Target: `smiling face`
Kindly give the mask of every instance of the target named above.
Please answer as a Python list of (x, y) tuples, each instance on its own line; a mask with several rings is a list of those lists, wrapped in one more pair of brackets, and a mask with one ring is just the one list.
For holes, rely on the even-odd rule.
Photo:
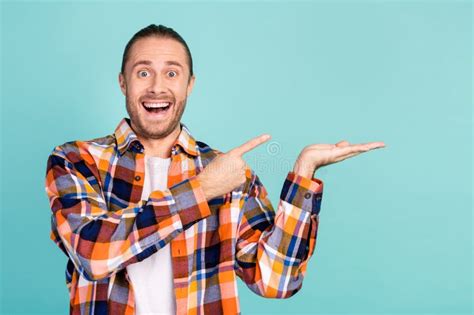
[(161, 139), (174, 132), (178, 133), (180, 120), (185, 109), (187, 98), (190, 94), (194, 84), (195, 76), (190, 77), (190, 72), (185, 49), (177, 40), (167, 38), (148, 37), (137, 40), (130, 49), (129, 58), (126, 63), (124, 74), (119, 73), (119, 82), (122, 92), (126, 98), (126, 106), (131, 122), (132, 127), (138, 136), (149, 139)]

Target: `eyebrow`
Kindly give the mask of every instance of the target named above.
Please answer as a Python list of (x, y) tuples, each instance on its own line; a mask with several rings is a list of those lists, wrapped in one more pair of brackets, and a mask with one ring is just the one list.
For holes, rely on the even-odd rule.
[[(139, 65), (152, 65), (152, 61), (148, 60), (140, 60), (136, 62), (133, 65), (132, 69)], [(165, 64), (168, 65), (174, 65), (180, 67), (184, 69), (183, 65), (180, 63), (176, 61), (165, 61)]]

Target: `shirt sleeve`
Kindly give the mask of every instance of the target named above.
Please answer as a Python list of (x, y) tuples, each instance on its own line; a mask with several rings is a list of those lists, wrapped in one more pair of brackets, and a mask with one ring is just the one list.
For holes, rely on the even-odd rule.
[(154, 253), (168, 243), (181, 232), (196, 222), (210, 215), (210, 210), (203, 191), (195, 175), (165, 190), (152, 191), (148, 199), (116, 211), (109, 211), (102, 192), (97, 190), (98, 185), (92, 185), (99, 180), (90, 176), (90, 170), (84, 170), (84, 164), (78, 167), (56, 149), (48, 158), (45, 182), (45, 189), (49, 200), (52, 213), (50, 238), (69, 256), (79, 273), (89, 280), (96, 280), (108, 277), (131, 263), (142, 260)]
[(251, 174), (248, 192), (242, 207), (242, 214), (237, 233), (236, 248), (236, 273), (252, 291), (259, 295), (270, 298), (286, 298), (290, 297), (300, 290), (306, 270), (307, 263), (314, 252), (317, 234), (323, 187), (323, 183), (320, 179), (303, 177), (292, 172), (288, 173), (282, 188), (276, 214), (269, 198), (267, 191), (256, 174), (249, 170)]

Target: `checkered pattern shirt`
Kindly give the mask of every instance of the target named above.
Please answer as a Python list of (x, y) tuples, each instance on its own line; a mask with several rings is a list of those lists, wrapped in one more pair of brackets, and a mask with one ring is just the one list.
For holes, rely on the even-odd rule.
[(141, 198), (145, 172), (144, 148), (130, 126), (130, 118), (123, 118), (112, 135), (85, 141), (71, 141), (55, 147), (48, 158), (45, 182), (45, 188), (51, 207), (51, 238), (68, 258), (65, 275), (69, 292), (70, 314), (135, 314), (134, 293), (126, 266), (147, 258), (169, 243), (171, 248), (174, 287), (178, 314), (239, 314), (240, 310), (236, 280), (238, 276), (255, 294), (270, 298), (288, 298), (300, 290), (308, 262), (315, 249), (323, 185), (320, 179), (308, 178), (289, 172), (284, 181), (276, 212), (268, 198), (267, 191), (254, 171), (247, 167), (247, 182), (227, 194), (207, 201), (197, 176), (220, 152), (193, 138), (185, 125), (181, 123), (181, 131), (172, 148), (167, 189), (152, 191), (147, 200)]

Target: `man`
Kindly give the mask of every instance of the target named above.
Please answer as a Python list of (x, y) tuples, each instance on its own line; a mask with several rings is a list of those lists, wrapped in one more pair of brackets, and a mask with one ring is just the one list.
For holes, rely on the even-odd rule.
[(126, 107), (130, 118), (123, 118), (111, 135), (87, 141), (71, 141), (55, 147), (48, 159), (45, 184), (51, 207), (51, 238), (69, 258), (66, 269), (66, 278), (70, 296), (70, 314), (198, 314), (231, 314), (240, 313), (236, 281), (238, 275), (254, 293), (271, 298), (289, 298), (301, 288), (307, 263), (315, 248), (323, 186), (323, 181), (312, 176), (318, 168), (382, 146), (383, 142), (350, 145), (346, 140), (335, 144), (317, 144), (304, 147), (284, 182), (276, 212), (259, 177), (244, 163), (243, 154), (268, 140), (270, 135), (261, 135), (225, 153), (218, 151), (193, 138), (186, 126), (180, 121), (195, 80), (189, 48), (180, 35), (170, 28), (152, 24), (135, 34), (125, 48), (119, 80), (120, 87), (126, 98)]

